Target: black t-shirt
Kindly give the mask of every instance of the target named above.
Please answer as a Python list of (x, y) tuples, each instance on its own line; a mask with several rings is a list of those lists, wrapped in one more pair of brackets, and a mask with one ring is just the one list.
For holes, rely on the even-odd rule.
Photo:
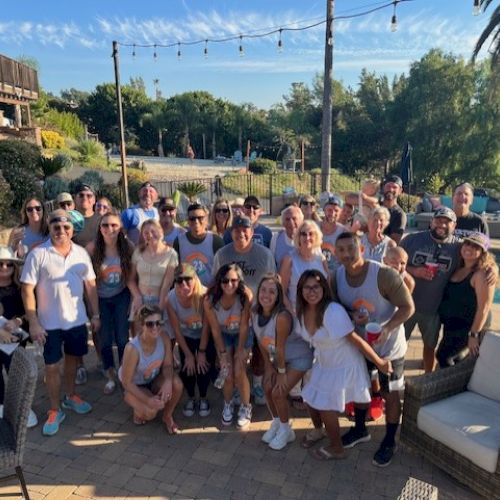
[(6, 287), (0, 287), (0, 304), (2, 305), (3, 311), (2, 315), (7, 319), (11, 319), (15, 317), (23, 317), (25, 313), (21, 295), (21, 291), (19, 287), (15, 285), (11, 285)]
[(406, 214), (400, 206), (396, 204), (394, 207), (388, 208), (390, 215), (390, 220), (389, 224), (385, 230), (384, 234), (389, 236), (392, 234), (396, 234), (403, 235), (406, 227), (407, 219)]
[(455, 236), (463, 237), (473, 232), (480, 232), (489, 236), (489, 230), (488, 225), (484, 219), (479, 215), (470, 211), (468, 215), (457, 217), (457, 222), (455, 232)]

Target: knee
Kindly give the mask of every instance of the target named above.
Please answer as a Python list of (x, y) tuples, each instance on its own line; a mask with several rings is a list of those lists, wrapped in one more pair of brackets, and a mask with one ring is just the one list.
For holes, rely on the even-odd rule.
[(176, 393), (180, 393), (182, 392), (184, 387), (182, 382), (180, 378), (176, 375), (175, 375), (173, 379), (172, 388), (173, 386), (173, 392)]

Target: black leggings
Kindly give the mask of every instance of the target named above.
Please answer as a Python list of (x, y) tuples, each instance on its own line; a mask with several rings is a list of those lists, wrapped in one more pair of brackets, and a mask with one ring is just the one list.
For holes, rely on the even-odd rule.
[(8, 373), (11, 361), (11, 356), (7, 354), (0, 350), (0, 404), (4, 404), (5, 390), (5, 384), (3, 372), (3, 368), (5, 367), (5, 371)]
[[(181, 348), (179, 350), (181, 361), (181, 367), (180, 376), (190, 399), (195, 397), (195, 386), (198, 385), (199, 395), (201, 399), (205, 399), (211, 379), (211, 372), (215, 362), (215, 349), (212, 338), (210, 339), (206, 349), (206, 357), (207, 361), (210, 366), (205, 374), (196, 373), (195, 375), (187, 375), (187, 372), (183, 370), (184, 366), (185, 356)], [(195, 357), (201, 340), (184, 337), (188, 347)]]
[(436, 357), (441, 368), (444, 368), (450, 366), (446, 359), (453, 357), (468, 345), (468, 329), (466, 330), (451, 331), (444, 328), (443, 336), (436, 353)]

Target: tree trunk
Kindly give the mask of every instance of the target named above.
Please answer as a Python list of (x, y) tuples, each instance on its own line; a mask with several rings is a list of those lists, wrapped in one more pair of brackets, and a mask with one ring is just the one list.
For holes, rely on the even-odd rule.
[(212, 157), (214, 160), (217, 154), (216, 147), (216, 134), (214, 129), (212, 132)]
[(158, 131), (158, 156), (160, 157), (164, 157), (164, 151), (162, 141), (163, 143), (162, 131), (160, 128)]

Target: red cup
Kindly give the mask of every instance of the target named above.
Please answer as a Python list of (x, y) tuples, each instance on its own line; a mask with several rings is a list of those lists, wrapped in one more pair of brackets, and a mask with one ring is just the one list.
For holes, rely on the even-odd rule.
[(366, 324), (365, 329), (367, 342), (371, 345), (375, 343), (378, 339), (382, 331), (382, 328), (380, 324), (373, 322)]
[(425, 265), (426, 269), (430, 271), (431, 271), (433, 279), (437, 274), (439, 269), (439, 264), (437, 263), (431, 262), (427, 262)]

